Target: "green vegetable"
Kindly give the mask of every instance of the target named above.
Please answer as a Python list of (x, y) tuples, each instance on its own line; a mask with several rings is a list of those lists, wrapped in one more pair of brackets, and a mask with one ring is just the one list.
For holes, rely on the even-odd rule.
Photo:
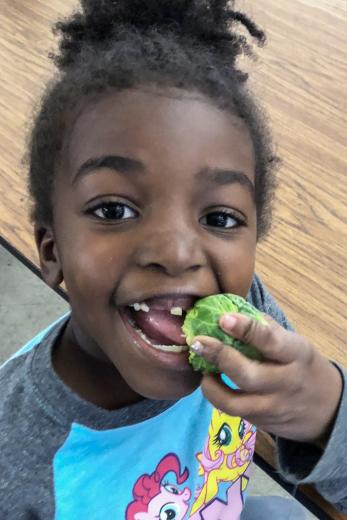
[[(254, 347), (232, 337), (224, 332), (219, 326), (219, 320), (222, 314), (233, 312), (244, 314), (257, 320), (263, 324), (268, 325), (266, 321), (259, 310), (254, 307), (243, 298), (239, 296), (231, 294), (217, 294), (200, 299), (195, 303), (193, 308), (188, 311), (183, 324), (182, 329), (186, 337), (187, 343), (190, 344), (195, 336), (202, 335), (214, 337), (240, 351), (242, 354), (251, 359), (260, 360), (262, 357), (259, 351)], [(189, 357), (189, 361), (195, 370), (204, 373), (218, 373), (219, 371), (215, 366), (205, 360), (200, 356), (190, 351)]]

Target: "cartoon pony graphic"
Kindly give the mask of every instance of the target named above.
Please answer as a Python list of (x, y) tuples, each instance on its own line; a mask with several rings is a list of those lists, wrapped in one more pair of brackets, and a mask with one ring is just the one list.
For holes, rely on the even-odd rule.
[[(242, 508), (242, 493), (248, 484), (248, 478), (244, 475), (252, 459), (255, 446), (255, 427), (245, 420), (237, 417), (232, 417), (219, 410), (215, 409), (213, 411), (207, 439), (202, 453), (197, 454), (197, 458), (200, 462), (199, 473), (204, 479), (202, 486), (197, 489), (195, 496), (195, 500), (190, 513), (190, 518), (209, 518), (207, 514), (196, 516), (196, 512), (203, 510), (207, 513), (206, 506), (217, 496), (220, 482), (229, 482), (235, 490), (238, 489), (239, 501), (237, 508)], [(224, 509), (234, 510), (231, 504), (225, 503)], [(228, 497), (235, 495), (229, 487)]]
[(133, 488), (133, 496), (134, 500), (127, 506), (125, 520), (183, 520), (189, 508), (189, 501), (191, 497), (191, 492), (187, 486), (182, 491), (174, 484), (167, 482), (163, 482), (164, 477), (170, 472), (175, 473), (177, 484), (181, 484), (187, 480), (189, 476), (189, 472), (186, 467), (182, 473), (179, 459), (175, 454), (171, 453), (161, 459), (155, 470), (152, 474), (144, 474), (138, 478)]

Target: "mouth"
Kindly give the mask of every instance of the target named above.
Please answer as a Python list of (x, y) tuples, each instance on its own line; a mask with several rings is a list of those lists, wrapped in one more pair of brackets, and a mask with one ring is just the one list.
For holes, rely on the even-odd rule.
[(189, 348), (182, 330), (182, 326), (187, 312), (194, 304), (198, 297), (185, 295), (166, 295), (146, 299), (146, 300), (134, 302), (120, 309), (120, 314), (127, 329), (140, 347), (149, 347), (159, 353), (174, 354), (184, 354), (187, 359), (187, 352)]

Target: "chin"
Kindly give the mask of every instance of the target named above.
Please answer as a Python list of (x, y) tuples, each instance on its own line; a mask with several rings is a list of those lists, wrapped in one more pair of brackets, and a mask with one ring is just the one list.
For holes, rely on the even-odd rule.
[(179, 381), (178, 376), (176, 381), (170, 384), (168, 381), (164, 382), (158, 381), (156, 385), (152, 379), (147, 385), (144, 380), (139, 384), (131, 384), (131, 386), (136, 393), (148, 399), (159, 400), (178, 400), (187, 396), (194, 392), (199, 387), (202, 377), (200, 373), (197, 372), (192, 375), (193, 376), (190, 381)]

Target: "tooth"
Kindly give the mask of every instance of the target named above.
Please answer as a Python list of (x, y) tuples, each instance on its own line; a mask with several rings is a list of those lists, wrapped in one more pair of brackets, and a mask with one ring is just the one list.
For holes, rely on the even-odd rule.
[(176, 352), (178, 353), (183, 352), (188, 350), (189, 349), (185, 346), (171, 345), (156, 345), (152, 344), (152, 345), (155, 349), (160, 350), (167, 352)]
[(171, 307), (170, 313), (173, 315), (182, 316), (183, 312), (182, 308), (180, 307), (173, 307), (172, 309)]
[(147, 312), (148, 314), (149, 310), (150, 310), (148, 305), (144, 303), (141, 304), (141, 309), (143, 312)]
[(141, 304), (139, 303), (134, 303), (133, 308), (134, 306), (135, 311), (139, 311), (141, 308)]

